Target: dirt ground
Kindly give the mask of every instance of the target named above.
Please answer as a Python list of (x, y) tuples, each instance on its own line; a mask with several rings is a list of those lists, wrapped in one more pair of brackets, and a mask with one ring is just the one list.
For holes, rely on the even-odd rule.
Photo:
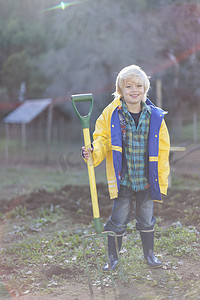
[[(195, 188), (188, 187), (190, 182), (194, 181), (194, 174), (199, 180), (200, 170), (200, 150), (190, 155), (184, 161), (181, 161), (172, 166), (172, 173), (178, 176), (180, 173), (184, 178), (184, 185), (182, 190), (174, 188), (170, 189), (168, 195), (164, 200), (164, 204), (156, 204), (154, 210), (155, 216), (159, 216), (163, 227), (166, 227), (174, 222), (180, 221), (182, 225), (193, 226), (200, 232), (200, 219), (199, 215), (200, 207), (200, 202), (199, 187), (195, 185)], [(92, 210), (90, 200), (90, 192), (88, 186), (77, 186), (67, 185), (60, 190), (53, 193), (49, 193), (44, 190), (39, 190), (37, 192), (15, 198), (8, 202), (2, 200), (0, 204), (1, 208), (1, 213), (5, 213), (20, 205), (26, 207), (29, 211), (31, 210), (33, 217), (37, 212), (39, 206), (47, 207), (51, 204), (58, 205), (66, 211), (66, 226), (73, 228), (80, 224), (89, 224), (92, 219)], [(55, 299), (62, 300), (117, 300), (122, 299), (127, 300), (132, 299), (166, 299), (157, 295), (155, 288), (137, 283), (132, 286), (119, 284), (114, 288), (109, 288), (103, 291), (95, 287), (94, 290), (94, 295), (90, 295), (87, 284), (79, 280), (79, 270), (68, 270), (69, 274), (68, 279), (64, 286), (59, 290), (59, 294), (54, 293), (46, 295), (27, 295), (15, 297), (10, 295), (5, 296), (1, 299), (40, 300), (51, 300)], [(100, 183), (97, 187), (100, 210), (100, 214), (105, 220), (110, 214), (112, 203), (108, 198), (108, 191), (106, 186)], [(199, 276), (200, 262), (195, 265), (183, 259), (178, 273), (186, 280), (195, 276)], [(83, 212), (77, 215), (78, 210)], [(158, 272), (163, 272), (166, 270), (162, 269)], [(1, 224), (1, 230), (3, 230), (3, 224)], [(168, 299), (179, 299), (172, 297)], [(54, 273), (59, 272), (58, 268)]]

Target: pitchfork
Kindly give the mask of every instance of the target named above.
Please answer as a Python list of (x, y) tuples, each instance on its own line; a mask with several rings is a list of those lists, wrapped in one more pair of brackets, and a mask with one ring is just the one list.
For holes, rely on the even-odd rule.
[[(121, 280), (125, 282), (125, 277), (123, 272), (123, 268), (119, 253), (116, 233), (111, 231), (103, 231), (103, 227), (100, 220), (100, 217), (96, 184), (95, 175), (92, 156), (90, 154), (90, 158), (87, 160), (87, 164), (89, 180), (91, 196), (92, 206), (94, 221), (95, 233), (83, 237), (83, 251), (86, 267), (86, 272), (88, 280), (88, 283), (91, 294), (93, 293), (92, 284), (91, 274), (89, 265), (87, 257), (87, 245), (86, 240), (91, 240), (93, 245), (97, 270), (98, 278), (102, 286), (104, 285), (105, 279), (102, 279), (106, 276), (103, 275), (102, 268), (99, 257), (99, 248), (102, 240), (104, 244), (104, 252), (108, 261), (109, 261), (108, 248), (107, 243), (108, 235), (114, 236), (115, 240), (116, 249), (119, 262), (118, 264), (119, 268), (119, 275)], [(78, 94), (71, 96), (72, 102), (74, 109), (80, 120), (82, 126), (83, 132), (84, 142), (86, 149), (91, 148), (90, 130), (89, 132), (90, 119), (93, 107), (93, 94)], [(81, 103), (89, 102), (90, 106), (88, 115), (83, 116), (80, 114), (77, 108), (76, 103)], [(112, 283), (114, 286), (114, 278), (111, 270), (110, 269), (109, 274)]]

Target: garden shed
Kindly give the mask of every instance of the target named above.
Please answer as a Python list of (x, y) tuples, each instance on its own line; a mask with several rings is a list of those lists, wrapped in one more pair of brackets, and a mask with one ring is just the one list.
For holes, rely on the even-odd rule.
[(27, 125), (29, 124), (41, 114), (48, 108), (48, 117), (47, 128), (48, 126), (47, 132), (48, 132), (47, 136), (50, 138), (51, 125), (52, 121), (52, 99), (43, 99), (39, 100), (27, 100), (4, 118), (4, 120), (6, 131), (6, 137), (7, 141), (10, 137), (10, 134), (13, 134), (10, 132), (11, 126), (8, 125), (18, 124), (21, 128), (21, 141), (23, 146), (26, 146), (26, 141), (27, 137), (26, 132)]
[(55, 101), (51, 98), (46, 99), (40, 99), (26, 100), (19, 106), (7, 115), (3, 120), (5, 125), (6, 139), (6, 157), (8, 157), (8, 150), (9, 140), (14, 139), (21, 140), (21, 145), (24, 147), (35, 142), (45, 143), (47, 151), (47, 158), (48, 156), (48, 150), (52, 137), (57, 140), (59, 138), (64, 139), (63, 134), (64, 131), (67, 131), (65, 126), (69, 124), (69, 117), (59, 109), (57, 109), (59, 106), (59, 101)]

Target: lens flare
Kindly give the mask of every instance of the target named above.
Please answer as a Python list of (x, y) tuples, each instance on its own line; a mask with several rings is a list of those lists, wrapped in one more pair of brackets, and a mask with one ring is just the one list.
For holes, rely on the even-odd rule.
[(85, 1), (79, 1), (67, 2), (62, 2), (64, 1), (60, 2), (60, 4), (44, 9), (39, 12), (46, 12), (58, 9), (66, 10), (64, 9), (67, 8), (69, 6), (82, 3), (83, 2), (87, 2)]

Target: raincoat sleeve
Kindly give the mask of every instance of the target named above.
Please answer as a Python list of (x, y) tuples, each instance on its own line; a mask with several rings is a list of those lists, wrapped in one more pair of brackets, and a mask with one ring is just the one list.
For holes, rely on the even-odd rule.
[(159, 182), (161, 194), (167, 195), (168, 182), (168, 178), (170, 170), (169, 163), (169, 162), (170, 140), (168, 130), (165, 122), (163, 119), (161, 126), (159, 136), (159, 145), (158, 164), (158, 170)]
[(110, 119), (105, 109), (103, 112), (97, 120), (95, 126), (95, 130), (93, 134), (93, 151), (92, 153), (94, 166), (96, 166), (100, 164), (107, 156), (108, 152), (111, 151), (111, 138), (110, 123)]

